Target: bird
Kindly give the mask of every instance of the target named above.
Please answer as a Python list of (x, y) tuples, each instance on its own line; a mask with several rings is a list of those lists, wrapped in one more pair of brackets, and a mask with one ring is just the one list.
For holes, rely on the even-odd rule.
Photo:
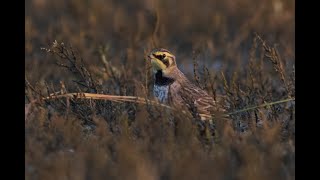
[(212, 96), (211, 96), (204, 90), (197, 86), (188, 79), (178, 68), (175, 55), (168, 50), (164, 48), (155, 48), (147, 55), (147, 59), (151, 62), (151, 65), (154, 77), (153, 96), (161, 103), (171, 105), (176, 107), (187, 108), (191, 112), (193, 116), (199, 118), (203, 121), (212, 121), (212, 112), (225, 112), (225, 109), (218, 105)]

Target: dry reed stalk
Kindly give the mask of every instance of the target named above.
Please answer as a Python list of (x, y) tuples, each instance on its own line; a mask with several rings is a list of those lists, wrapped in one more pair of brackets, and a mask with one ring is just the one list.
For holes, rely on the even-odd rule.
[[(45, 97), (40, 100), (48, 100), (62, 98), (84, 99), (97, 100), (107, 100), (115, 102), (128, 102), (144, 104), (150, 105), (154, 105), (166, 108), (173, 110), (177, 110), (177, 109), (167, 105), (159, 103), (159, 102), (140, 97), (132, 96), (127, 96), (109, 95), (103, 94), (83, 93), (72, 93), (62, 94), (58, 95), (58, 93), (53, 93), (46, 97)], [(266, 103), (257, 106), (246, 108), (226, 114), (227, 115), (235, 114), (238, 113), (255, 109), (263, 107), (287, 102), (291, 101), (295, 101), (295, 98), (291, 98), (287, 99), (274, 102)], [(31, 104), (38, 102), (38, 100), (35, 100), (28, 104), (28, 108)], [(183, 111), (181, 112), (185, 113), (187, 112)]]
[[(171, 107), (164, 104), (158, 103), (160, 102), (155, 101), (140, 97), (132, 96), (125, 96), (109, 95), (103, 94), (83, 93), (71, 93), (63, 94), (53, 93), (46, 97), (45, 97), (40, 100), (48, 100), (62, 98), (84, 99), (97, 100), (107, 100), (115, 102), (130, 102), (144, 104), (156, 105), (159, 106), (174, 110), (175, 109)], [(38, 102), (38, 100), (35, 100), (30, 103), (32, 104)]]

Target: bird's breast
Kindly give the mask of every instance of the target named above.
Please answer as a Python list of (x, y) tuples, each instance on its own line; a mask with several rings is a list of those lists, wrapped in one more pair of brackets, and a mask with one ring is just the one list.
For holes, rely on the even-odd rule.
[(154, 85), (154, 87), (153, 92), (155, 97), (162, 103), (166, 103), (168, 102), (169, 86), (164, 86)]

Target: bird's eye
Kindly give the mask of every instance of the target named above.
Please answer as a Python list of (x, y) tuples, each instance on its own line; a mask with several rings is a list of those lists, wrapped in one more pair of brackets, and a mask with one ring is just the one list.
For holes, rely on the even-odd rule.
[(162, 55), (154, 55), (157, 59), (162, 60), (167, 56), (164, 54)]

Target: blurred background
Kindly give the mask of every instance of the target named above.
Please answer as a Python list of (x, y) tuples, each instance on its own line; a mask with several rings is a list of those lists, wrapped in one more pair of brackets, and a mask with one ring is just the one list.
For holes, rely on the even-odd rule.
[[(25, 0), (25, 54), (26, 104), (37, 98), (57, 91), (70, 92), (84, 92), (146, 97), (152, 97), (153, 80), (149, 63), (144, 58), (151, 49), (158, 47), (166, 48), (176, 55), (178, 67), (185, 73), (187, 77), (214, 96), (223, 95), (229, 113), (248, 107), (295, 97), (295, 1), (290, 0), (98, 0)], [(137, 179), (141, 180), (193, 179), (295, 179), (295, 107), (294, 102), (265, 107), (231, 116), (231, 121), (217, 122), (217, 134), (215, 144), (208, 145), (198, 137), (191, 118), (173, 114), (177, 123), (175, 129), (168, 125), (163, 111), (128, 103), (73, 101), (69, 104), (62, 100), (26, 106), (26, 126), (25, 179)], [(76, 53), (77, 67), (85, 68), (85, 73), (73, 68), (61, 68), (62, 64), (69, 66), (72, 62), (58, 56), (57, 48), (61, 47), (62, 42), (67, 49), (71, 49)], [(53, 54), (40, 48), (56, 49)]]
[(255, 31), (271, 44), (276, 44), (283, 57), (289, 62), (294, 59), (295, 44), (294, 13), (294, 0), (243, 0), (239, 1), (229, 0), (204, 0), (200, 2), (189, 0), (135, 0), (131, 1), (121, 0), (97, 0), (93, 1), (77, 0), (64, 1), (60, 0), (53, 1), (43, 0), (27, 0), (25, 10), (25, 51), (26, 71), (32, 71), (38, 73), (29, 73), (31, 79), (44, 79), (54, 81), (59, 79), (60, 73), (50, 74), (50, 68), (46, 68), (45, 72), (41, 72), (42, 66), (47, 66), (52, 62), (40, 48), (46, 47), (55, 40), (70, 44), (79, 51), (84, 60), (90, 65), (96, 66), (95, 62), (99, 57), (96, 52), (99, 46), (108, 45), (112, 63), (116, 65), (123, 63), (123, 56), (127, 56), (128, 61), (126, 61), (128, 68), (134, 66), (142, 66), (144, 62), (144, 53), (154, 47), (163, 47), (176, 54), (180, 68), (186, 72), (192, 72), (192, 56), (194, 51), (200, 51), (199, 63), (205, 63), (208, 67), (221, 69), (222, 64), (228, 64), (228, 70), (232, 72), (234, 68), (238, 68), (249, 59), (249, 50), (252, 46)]

